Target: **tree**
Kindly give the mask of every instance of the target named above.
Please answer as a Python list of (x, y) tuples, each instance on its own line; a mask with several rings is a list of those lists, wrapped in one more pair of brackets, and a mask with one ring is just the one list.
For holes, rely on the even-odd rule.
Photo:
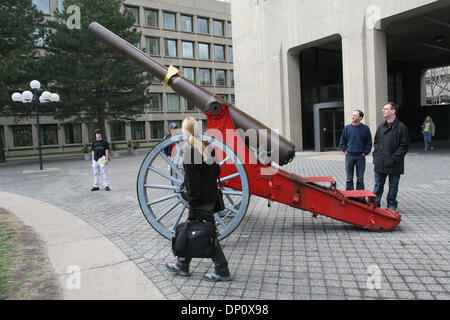
[[(25, 117), (30, 115), (32, 111), (31, 108), (25, 108), (21, 105), (14, 104), (11, 100), (11, 94), (16, 91), (28, 89), (31, 76), (35, 70), (35, 60), (37, 51), (35, 43), (38, 37), (35, 31), (40, 26), (43, 19), (42, 15), (32, 4), (32, 0), (2, 0), (0, 3), (0, 107), (0, 116), (6, 116)], [(5, 161), (4, 147), (2, 139), (0, 139), (0, 161)]]
[[(129, 12), (121, 12), (121, 0), (64, 0), (64, 12), (56, 14), (56, 20), (47, 22), (52, 31), (49, 35), (44, 37), (44, 48), (47, 54), (43, 59), (41, 67), (52, 92), (57, 92), (61, 97), (61, 101), (53, 115), (56, 120), (70, 119), (74, 122), (93, 123), (104, 132), (104, 122), (113, 120), (118, 121), (131, 120), (137, 115), (142, 113), (146, 99), (144, 94), (146, 86), (142, 77), (143, 71), (136, 65), (114, 51), (92, 36), (88, 29), (89, 24), (94, 21), (98, 22), (132, 44), (139, 43), (141, 34), (132, 29), (134, 18)], [(70, 29), (67, 23), (73, 14), (68, 8), (75, 4), (80, 10), (80, 29), (74, 28)]]

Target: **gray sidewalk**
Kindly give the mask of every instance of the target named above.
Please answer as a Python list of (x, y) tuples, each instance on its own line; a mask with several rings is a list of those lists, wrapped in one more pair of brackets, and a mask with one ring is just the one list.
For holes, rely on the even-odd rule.
[[(203, 273), (213, 270), (211, 259), (194, 259), (191, 266), (192, 278), (179, 278), (166, 271), (164, 264), (173, 260), (169, 241), (158, 234), (147, 222), (140, 210), (136, 195), (136, 177), (145, 153), (134, 156), (123, 155), (112, 161), (109, 173), (112, 192), (90, 192), (92, 173), (89, 161), (69, 159), (44, 160), (44, 168), (55, 168), (45, 172), (35, 172), (39, 163), (15, 161), (0, 166), (0, 191), (17, 194), (48, 203), (80, 218), (120, 249), (128, 261), (132, 261), (160, 291), (168, 299), (391, 299), (450, 299), (450, 143), (437, 141), (435, 151), (425, 153), (419, 143), (406, 157), (406, 174), (400, 179), (399, 208), (403, 218), (401, 224), (393, 231), (381, 233), (366, 231), (325, 217), (311, 218), (312, 214), (275, 203), (269, 208), (265, 199), (252, 197), (247, 213), (239, 227), (222, 244), (233, 278), (233, 282), (212, 284), (201, 280)], [(344, 188), (345, 179), (343, 154), (338, 152), (324, 153), (299, 153), (294, 161), (283, 169), (305, 176), (333, 176), (338, 182), (338, 188)], [(373, 190), (373, 165), (368, 161), (366, 171), (366, 189)], [(379, 282), (372, 281), (379, 273)]]

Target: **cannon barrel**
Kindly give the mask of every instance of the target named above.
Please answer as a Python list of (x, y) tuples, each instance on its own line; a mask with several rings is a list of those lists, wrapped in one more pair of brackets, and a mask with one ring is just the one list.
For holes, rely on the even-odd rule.
[(125, 56), (141, 66), (173, 89), (178, 94), (186, 99), (205, 113), (211, 111), (218, 114), (222, 105), (228, 104), (230, 113), (236, 128), (246, 131), (250, 129), (263, 130), (267, 143), (261, 144), (258, 140), (257, 145), (249, 145), (257, 150), (262, 145), (267, 148), (267, 152), (273, 154), (273, 151), (278, 151), (278, 164), (283, 165), (288, 163), (295, 157), (295, 145), (260, 122), (246, 114), (240, 110), (230, 105), (223, 99), (198, 86), (189, 80), (181, 76), (177, 69), (172, 67), (166, 67), (145, 53), (96, 22), (92, 22), (89, 27), (90, 32), (97, 38), (115, 49)]

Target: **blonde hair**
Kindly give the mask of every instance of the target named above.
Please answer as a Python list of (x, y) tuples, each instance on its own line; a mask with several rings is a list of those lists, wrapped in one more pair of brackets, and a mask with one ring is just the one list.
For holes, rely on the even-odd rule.
[(209, 152), (207, 149), (206, 144), (203, 140), (200, 139), (199, 134), (199, 127), (197, 121), (193, 117), (189, 116), (183, 120), (182, 127), (182, 131), (185, 136), (188, 137), (190, 145), (198, 150), (203, 157), (203, 161), (207, 162), (210, 159)]

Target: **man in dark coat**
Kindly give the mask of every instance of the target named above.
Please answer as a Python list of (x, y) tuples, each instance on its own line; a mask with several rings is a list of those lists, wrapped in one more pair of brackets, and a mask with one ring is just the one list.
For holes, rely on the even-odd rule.
[(377, 205), (380, 207), (381, 198), (383, 194), (384, 186), (387, 177), (389, 176), (389, 191), (387, 197), (387, 208), (396, 211), (398, 206), (397, 197), (400, 175), (404, 173), (404, 157), (408, 151), (409, 139), (408, 129), (405, 124), (400, 121), (397, 117), (398, 106), (395, 103), (389, 102), (384, 105), (382, 112), (385, 120), (378, 128), (375, 136), (374, 143), (373, 159), (375, 175), (375, 185), (373, 193), (377, 195)]

